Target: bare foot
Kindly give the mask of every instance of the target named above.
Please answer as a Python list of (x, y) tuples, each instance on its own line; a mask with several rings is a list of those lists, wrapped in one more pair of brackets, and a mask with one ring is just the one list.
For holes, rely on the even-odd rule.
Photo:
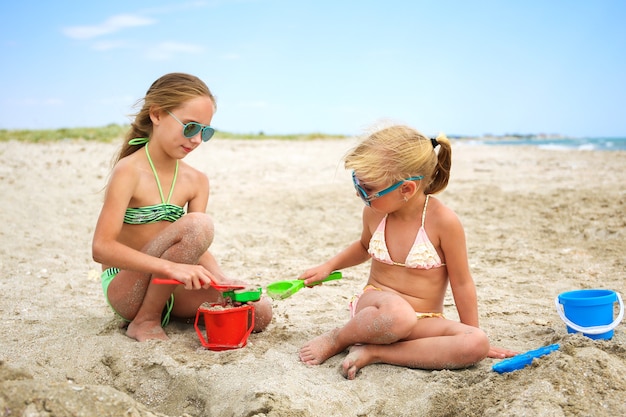
[(319, 365), (329, 358), (339, 353), (346, 348), (337, 344), (337, 336), (339, 332), (339, 329), (334, 329), (311, 340), (301, 348), (299, 354), (301, 361), (308, 365)]
[(126, 333), (126, 335), (137, 340), (137, 341), (141, 342), (149, 340), (169, 340), (168, 336), (165, 333), (159, 322), (145, 321), (141, 323), (137, 323), (133, 322), (129, 323)]
[(361, 345), (355, 345), (350, 348), (349, 353), (346, 357), (342, 363), (341, 368), (341, 372), (344, 377), (350, 380), (355, 379), (357, 372), (363, 367), (369, 364), (371, 362), (367, 359), (368, 357), (367, 350), (367, 346)]

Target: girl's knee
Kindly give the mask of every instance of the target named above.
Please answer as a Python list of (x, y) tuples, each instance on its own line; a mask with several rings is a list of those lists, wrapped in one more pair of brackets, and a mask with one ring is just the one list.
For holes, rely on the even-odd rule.
[(409, 304), (404, 305), (403, 303), (396, 303), (387, 306), (380, 311), (382, 317), (386, 316), (394, 319), (391, 322), (391, 326), (390, 333), (401, 339), (408, 337), (410, 335), (418, 321), (415, 312)]
[(207, 213), (193, 212), (185, 215), (179, 220), (186, 231), (185, 236), (190, 237), (194, 236), (197, 238), (205, 240), (209, 245), (212, 243), (214, 235), (214, 225), (211, 217)]
[(484, 331), (478, 328), (471, 328), (473, 329), (466, 334), (466, 345), (468, 358), (468, 362), (472, 363), (476, 363), (484, 359), (488, 356), (490, 345), (488, 338)]
[(186, 220), (184, 221), (190, 222), (196, 227), (204, 228), (207, 231), (213, 232), (214, 228), (213, 220), (212, 220), (211, 216), (205, 213), (197, 212), (191, 212), (182, 217), (181, 220)]
[(272, 305), (267, 298), (262, 297), (259, 301), (254, 303), (255, 311), (255, 319), (254, 332), (259, 332), (264, 330), (270, 323), (272, 319), (273, 315)]

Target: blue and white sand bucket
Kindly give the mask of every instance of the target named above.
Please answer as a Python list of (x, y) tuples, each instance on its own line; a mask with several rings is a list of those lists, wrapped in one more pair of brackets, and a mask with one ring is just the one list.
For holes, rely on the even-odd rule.
[[(598, 289), (588, 289), (584, 290), (577, 290), (562, 293), (555, 298), (555, 304), (559, 315), (563, 321), (567, 326), (568, 333), (573, 333), (580, 332), (584, 335), (592, 339), (611, 339), (614, 333), (613, 329), (620, 323), (624, 315), (624, 306), (620, 294), (610, 290)], [(619, 313), (614, 320), (614, 302), (619, 302)]]

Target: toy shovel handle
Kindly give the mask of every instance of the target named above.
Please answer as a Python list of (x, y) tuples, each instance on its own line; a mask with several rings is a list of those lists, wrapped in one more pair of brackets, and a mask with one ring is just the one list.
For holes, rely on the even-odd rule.
[(181, 285), (184, 283), (182, 282), (174, 279), (160, 278), (153, 278), (151, 282), (155, 284), (166, 285)]
[[(211, 282), (210, 286), (219, 291), (224, 291), (240, 289), (243, 289), (247, 286), (238, 284), (218, 284), (214, 282)], [(182, 285), (182, 282), (174, 279), (160, 278), (153, 278), (152, 281), (155, 284), (159, 284)]]

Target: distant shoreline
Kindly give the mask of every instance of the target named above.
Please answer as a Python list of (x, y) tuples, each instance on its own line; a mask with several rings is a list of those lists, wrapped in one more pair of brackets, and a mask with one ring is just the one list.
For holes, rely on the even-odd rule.
[[(536, 146), (547, 148), (575, 148), (585, 150), (626, 150), (626, 137), (575, 137), (556, 134), (514, 134), (496, 135), (486, 134), (481, 136), (463, 135), (451, 135), (447, 136), (452, 140), (466, 143), (492, 145), (510, 145), (517, 146), (521, 145)], [(33, 130), (26, 129), (18, 130), (0, 129), (0, 142), (17, 141), (35, 143), (45, 143), (72, 140), (79, 140), (103, 142), (111, 142), (121, 140), (129, 129), (128, 125), (111, 124), (103, 127), (88, 127)], [(223, 139), (258, 140), (323, 140), (348, 138), (348, 135), (326, 134), (317, 132), (311, 133), (272, 135), (261, 132), (255, 133), (231, 133), (217, 130), (216, 138)]]
[(505, 145), (512, 146), (531, 146), (546, 149), (558, 150), (559, 149), (573, 149), (595, 151), (626, 151), (626, 137), (615, 137), (611, 138), (603, 137), (584, 137), (578, 138), (554, 136), (549, 137), (545, 136), (523, 136), (513, 137), (509, 136), (507, 137), (500, 137), (464, 138), (458, 140), (463, 143), (497, 146), (501, 146)]

